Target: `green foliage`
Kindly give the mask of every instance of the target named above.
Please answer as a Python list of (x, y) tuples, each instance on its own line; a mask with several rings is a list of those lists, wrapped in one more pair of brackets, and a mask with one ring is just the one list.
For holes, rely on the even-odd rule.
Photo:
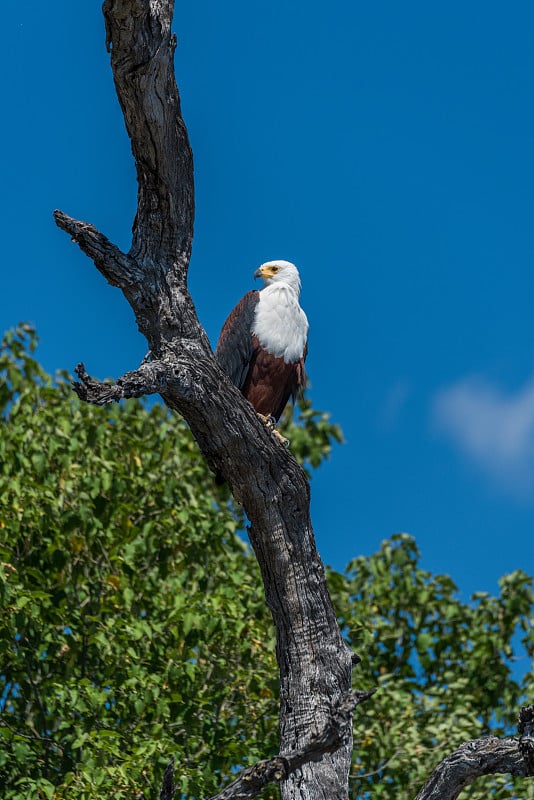
[[(255, 559), (238, 534), (243, 517), (214, 482), (185, 424), (158, 404), (148, 409), (137, 401), (102, 409), (78, 403), (64, 374), (53, 381), (34, 360), (35, 334), (23, 326), (5, 336), (0, 353), (0, 778), (5, 800), (45, 800), (156, 797), (168, 757), (175, 756), (179, 791), (182, 797), (207, 797), (233, 776), (233, 770), (277, 752), (277, 676), (272, 628)], [(460, 603), (451, 579), (421, 571), (414, 541), (398, 536), (369, 558), (356, 558), (345, 575), (329, 572), (329, 583), (348, 641), (365, 659), (355, 672), (356, 685), (381, 689), (358, 713), (352, 783), (355, 796), (409, 797), (452, 746), (492, 729), (498, 733), (514, 729), (518, 706), (526, 699), (532, 672), (520, 684), (509, 669), (514, 652), (533, 654), (532, 580), (519, 572), (503, 579), (499, 598), (479, 594), (471, 603)], [(318, 465), (342, 433), (304, 400), (298, 423), (284, 421), (292, 450), (308, 468)], [(490, 778), (497, 791), (479, 789), (478, 797), (511, 798), (514, 790)], [(533, 798), (532, 789), (523, 787), (521, 797)]]
[[(354, 673), (358, 687), (381, 689), (359, 712), (355, 730), (355, 757), (352, 774), (354, 796), (365, 796), (368, 791), (374, 798), (413, 797), (438, 762), (464, 741), (489, 734), (515, 735), (519, 706), (534, 701), (532, 659), (534, 655), (533, 580), (519, 570), (501, 579), (499, 598), (477, 592), (468, 604), (461, 601), (451, 577), (428, 573), (419, 567), (419, 553), (412, 537), (402, 533), (383, 543), (379, 552), (368, 558), (360, 557), (351, 562), (345, 575), (329, 573), (330, 591), (347, 640), (363, 660)], [(511, 798), (517, 796), (505, 778), (491, 776), (473, 789), (473, 797)], [(519, 782), (521, 798), (534, 798), (534, 786)], [(523, 660), (523, 679), (519, 680), (513, 659), (517, 650)]]
[(303, 465), (310, 477), (311, 475), (310, 468), (316, 468), (329, 456), (333, 442), (342, 443), (343, 439), (341, 428), (337, 425), (330, 422), (329, 413), (313, 410), (310, 398), (303, 396), (298, 399), (298, 413), (295, 420), (292, 407), (288, 406), (282, 418), (281, 428), (283, 435), (289, 439), (291, 450), (295, 456)]
[(30, 330), (22, 328), (6, 337), (0, 357), (2, 432), (0, 447), (0, 691), (3, 708), (0, 724), (0, 780), (6, 797), (129, 797), (141, 791), (152, 795), (170, 755), (175, 755), (183, 792), (198, 796), (212, 793), (235, 765), (276, 750), (276, 670), (273, 641), (257, 567), (236, 531), (241, 518), (228, 503), (218, 503), (213, 481), (184, 423), (157, 404), (148, 411), (137, 401), (129, 401), (121, 407), (95, 408), (76, 401), (65, 376), (54, 384), (30, 356), (36, 342)]

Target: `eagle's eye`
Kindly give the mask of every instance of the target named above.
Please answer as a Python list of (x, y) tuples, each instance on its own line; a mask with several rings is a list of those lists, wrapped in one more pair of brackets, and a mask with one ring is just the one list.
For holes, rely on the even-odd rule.
[(279, 271), (279, 266), (275, 265), (271, 268), (273, 273), (275, 273)]

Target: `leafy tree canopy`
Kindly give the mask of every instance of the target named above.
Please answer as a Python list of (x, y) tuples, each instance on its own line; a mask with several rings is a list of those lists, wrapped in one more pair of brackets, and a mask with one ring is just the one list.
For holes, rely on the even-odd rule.
[[(68, 374), (52, 379), (35, 360), (36, 335), (27, 325), (5, 335), (0, 353), (0, 778), (6, 799), (156, 797), (169, 755), (175, 756), (180, 795), (197, 798), (210, 796), (235, 769), (277, 752), (278, 686), (273, 634), (256, 561), (239, 534), (244, 519), (223, 488), (216, 486), (184, 422), (157, 403), (149, 408), (136, 400), (105, 409), (78, 403), (71, 393)], [(381, 688), (357, 717), (352, 785), (354, 796), (407, 797), (414, 794), (434, 765), (456, 745), (479, 734), (514, 732), (518, 706), (534, 700), (530, 660), (534, 652), (532, 579), (520, 571), (502, 578), (499, 597), (477, 594), (469, 604), (459, 601), (452, 579), (422, 571), (414, 539), (401, 534), (384, 543), (377, 554), (353, 560), (344, 574), (329, 571), (330, 589), (348, 641), (364, 659), (354, 674), (359, 688)], [(294, 454), (310, 469), (318, 466), (342, 434), (305, 400), (297, 422), (285, 421)], [(515, 789), (493, 777), (487, 787), (476, 787), (474, 797), (513, 798)], [(533, 786), (522, 786), (521, 797), (534, 798)], [(512, 663), (523, 658), (522, 680)]]

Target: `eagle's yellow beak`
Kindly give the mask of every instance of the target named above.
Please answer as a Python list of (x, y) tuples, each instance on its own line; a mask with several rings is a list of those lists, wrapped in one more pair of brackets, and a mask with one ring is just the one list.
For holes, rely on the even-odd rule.
[(275, 265), (266, 265), (262, 265), (255, 271), (254, 276), (255, 279), (260, 278), (265, 279), (273, 277), (279, 270), (279, 267)]

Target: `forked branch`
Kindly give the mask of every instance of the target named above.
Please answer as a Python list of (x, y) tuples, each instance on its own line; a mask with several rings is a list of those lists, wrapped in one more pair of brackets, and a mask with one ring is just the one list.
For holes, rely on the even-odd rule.
[(96, 405), (105, 405), (128, 398), (136, 398), (152, 394), (163, 394), (168, 387), (167, 368), (163, 362), (155, 361), (142, 364), (137, 370), (125, 374), (114, 383), (104, 382), (93, 379), (87, 372), (83, 363), (79, 363), (74, 370), (80, 380), (72, 382), (72, 387), (80, 399), (85, 402)]
[(97, 268), (109, 283), (126, 291), (138, 284), (142, 280), (142, 275), (134, 260), (124, 253), (105, 236), (89, 223), (77, 220), (59, 210), (54, 210), (54, 218), (58, 227), (69, 234), (72, 241), (78, 244), (80, 248), (94, 263)]

